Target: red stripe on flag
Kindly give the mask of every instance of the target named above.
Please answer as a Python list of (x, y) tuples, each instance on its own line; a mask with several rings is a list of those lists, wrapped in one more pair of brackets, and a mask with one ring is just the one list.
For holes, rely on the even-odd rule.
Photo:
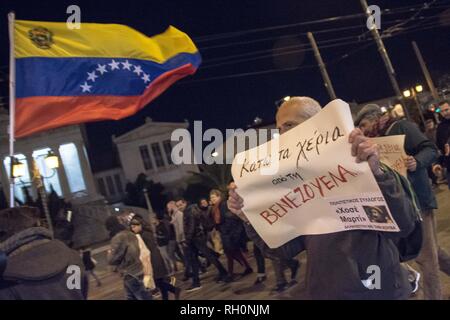
[(139, 96), (47, 96), (20, 98), (16, 100), (15, 137), (19, 138), (33, 134), (38, 132), (63, 126), (95, 121), (106, 120), (118, 120), (132, 115), (136, 113), (161, 94), (176, 81), (188, 75), (195, 73), (196, 69), (192, 64), (187, 64), (175, 69), (167, 72), (156, 78), (150, 86)]

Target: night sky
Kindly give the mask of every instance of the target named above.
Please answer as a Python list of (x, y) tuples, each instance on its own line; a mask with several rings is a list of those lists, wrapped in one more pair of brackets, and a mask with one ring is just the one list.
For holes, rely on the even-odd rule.
[[(328, 97), (312, 52), (308, 51), (280, 54), (309, 48), (306, 31), (316, 32), (316, 38), (324, 60), (328, 64), (328, 70), (336, 93), (342, 100), (361, 102), (392, 96), (393, 92), (381, 59), (366, 27), (365, 17), (339, 19), (332, 22), (298, 25), (285, 28), (271, 29), (260, 32), (245, 32), (252, 29), (305, 22), (326, 18), (358, 14), (362, 12), (359, 0), (325, 0), (181, 1), (65, 1), (36, 1), (0, 0), (0, 48), (1, 96), (7, 96), (7, 83), (4, 78), (8, 71), (7, 11), (14, 10), (18, 19), (28, 20), (67, 21), (66, 7), (74, 3), (80, 6), (82, 22), (111, 23), (125, 24), (150, 36), (162, 32), (170, 23), (188, 34), (194, 40), (203, 58), (203, 64), (195, 75), (184, 79), (173, 86), (138, 114), (120, 121), (108, 121), (91, 123), (86, 126), (94, 163), (111, 153), (111, 134), (118, 135), (142, 124), (147, 116), (159, 121), (203, 120), (204, 129), (214, 127), (219, 129), (245, 127), (257, 116), (266, 119), (273, 119), (276, 110), (274, 102), (286, 95), (305, 95), (313, 97), (323, 104), (328, 103)], [(450, 72), (450, 1), (435, 1), (430, 9), (423, 10), (419, 15), (425, 20), (413, 20), (406, 23), (402, 34), (384, 40), (402, 89), (420, 83), (426, 85), (411, 45), (412, 39), (417, 42), (436, 82), (441, 76)], [(416, 11), (382, 15), (381, 23), (382, 31), (411, 17)], [(368, 4), (377, 4), (383, 9), (393, 9), (408, 6), (418, 6), (425, 1), (380, 1), (370, 0)], [(447, 18), (443, 20), (436, 15), (446, 10)], [(255, 72), (266, 72), (258, 75), (235, 76)], [(223, 38), (223, 34), (232, 32), (234, 37)], [(256, 56), (265, 56), (261, 59), (248, 61)], [(329, 46), (344, 42), (352, 42), (339, 46)], [(346, 58), (341, 58), (345, 53), (352, 53)], [(357, 36), (366, 33), (359, 40)], [(442, 27), (442, 21), (448, 25)]]

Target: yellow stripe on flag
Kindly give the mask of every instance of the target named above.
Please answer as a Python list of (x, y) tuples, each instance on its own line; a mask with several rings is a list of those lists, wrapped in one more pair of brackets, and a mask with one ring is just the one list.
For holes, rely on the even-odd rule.
[(162, 63), (180, 53), (194, 53), (198, 51), (191, 39), (184, 33), (172, 26), (161, 34), (152, 37), (148, 37), (141, 33), (125, 25), (111, 24), (81, 23), (81, 29), (69, 29), (65, 23), (16, 20), (15, 25), (15, 58), (38, 57), (48, 57), (52, 58), (67, 57), (102, 57), (140, 59), (154, 61), (158, 63)]

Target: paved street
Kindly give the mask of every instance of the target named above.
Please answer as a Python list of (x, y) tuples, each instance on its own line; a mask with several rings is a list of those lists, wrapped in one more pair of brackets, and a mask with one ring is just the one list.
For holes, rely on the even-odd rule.
[[(208, 270), (208, 272), (201, 277), (203, 289), (192, 293), (182, 292), (181, 299), (213, 299), (236, 300), (259, 299), (294, 299), (304, 283), (306, 256), (303, 252), (299, 257), (302, 266), (297, 277), (298, 283), (282, 294), (271, 294), (271, 289), (275, 285), (272, 267), (270, 262), (266, 259), (266, 265), (268, 277), (267, 281), (263, 285), (256, 287), (253, 286), (256, 274), (249, 275), (244, 278), (238, 279), (229, 284), (216, 284), (213, 279), (217, 273), (211, 266)], [(89, 299), (124, 299), (124, 295), (121, 278), (118, 274), (113, 272), (105, 263), (105, 252), (101, 252), (94, 256), (99, 263), (96, 271), (104, 284), (100, 287), (96, 287), (92, 278), (90, 283), (91, 287)], [(445, 185), (441, 185), (436, 191), (438, 202), (440, 207), (437, 214), (437, 222), (438, 238), (441, 246), (450, 253), (450, 193)], [(441, 278), (443, 286), (443, 298), (449, 300), (450, 298), (450, 278), (441, 272)], [(181, 281), (182, 274), (177, 274), (177, 285), (184, 289), (188, 287), (190, 283)], [(251, 252), (248, 254), (251, 266), (256, 270), (256, 264)], [(413, 299), (422, 299), (422, 293), (420, 289)], [(242, 272), (243, 270), (239, 265), (236, 267), (236, 272)], [(222, 257), (222, 261), (226, 266), (224, 257)], [(412, 267), (417, 267), (413, 262)], [(289, 271), (285, 274), (289, 277)]]

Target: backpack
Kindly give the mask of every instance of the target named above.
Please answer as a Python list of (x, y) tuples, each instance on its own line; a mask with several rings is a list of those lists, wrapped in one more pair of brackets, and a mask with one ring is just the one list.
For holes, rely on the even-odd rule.
[(417, 204), (418, 200), (417, 196), (412, 187), (408, 179), (401, 175), (396, 171), (384, 164), (381, 164), (382, 170), (392, 172), (398, 184), (400, 184), (407, 195), (411, 200), (413, 205), (414, 211), (414, 215), (415, 225), (413, 231), (405, 237), (401, 238), (395, 243), (399, 252), (400, 262), (404, 262), (415, 259), (419, 255), (422, 245), (423, 238), (422, 225), (422, 219), (419, 208)]

